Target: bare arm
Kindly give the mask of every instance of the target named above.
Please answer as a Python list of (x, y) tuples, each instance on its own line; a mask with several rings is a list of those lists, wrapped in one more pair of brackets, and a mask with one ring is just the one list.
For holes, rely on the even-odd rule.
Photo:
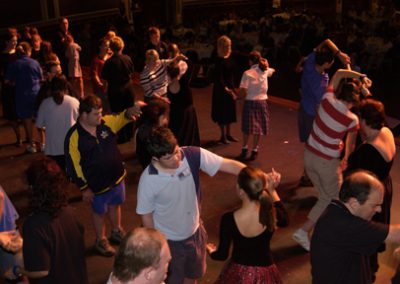
[(25, 269), (21, 267), (17, 267), (15, 271), (16, 271), (17, 274), (21, 274), (33, 279), (46, 277), (49, 273), (49, 271), (48, 270), (40, 271), (31, 271), (25, 270)]
[(317, 51), (321, 49), (323, 46), (327, 46), (332, 52), (335, 56), (339, 58), (344, 66), (346, 66), (347, 69), (350, 69), (350, 57), (346, 54), (340, 51), (340, 50), (336, 45), (334, 42), (329, 39), (325, 39), (324, 41), (319, 44), (316, 48)]
[(238, 161), (230, 159), (224, 158), (219, 169), (219, 171), (236, 175), (240, 172), (240, 170), (247, 166), (246, 165)]
[(394, 243), (400, 244), (400, 225), (389, 225), (389, 232), (385, 240), (385, 242)]
[(141, 215), (142, 223), (143, 226), (147, 228), (154, 228), (154, 226), (153, 213), (149, 213), (147, 214)]
[(365, 75), (355, 71), (343, 69), (338, 69), (337, 71), (332, 78), (332, 79), (329, 84), (329, 87), (334, 87), (332, 88), (336, 91), (341, 80), (345, 78), (354, 78), (358, 79), (362, 78), (361, 81), (364, 86), (368, 88), (372, 86), (372, 81), (366, 77), (364, 77)]
[(348, 132), (347, 135), (345, 143), (345, 153), (343, 159), (342, 157), (341, 166), (342, 170), (345, 170), (347, 167), (347, 162), (348, 158), (350, 155), (354, 150), (356, 142), (357, 134), (359, 132), (355, 131), (352, 131), (354, 132)]

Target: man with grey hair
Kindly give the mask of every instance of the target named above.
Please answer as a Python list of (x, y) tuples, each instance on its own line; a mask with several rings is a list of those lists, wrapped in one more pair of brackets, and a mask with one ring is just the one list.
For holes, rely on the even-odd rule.
[(114, 261), (113, 270), (107, 283), (108, 284), (133, 284), (137, 283), (144, 284), (157, 284), (164, 283), (167, 273), (169, 263), (171, 259), (171, 256), (167, 241), (161, 233), (155, 229), (149, 228), (136, 228), (127, 234), (120, 245)]
[(372, 276), (369, 261), (369, 256), (374, 253), (383, 242), (400, 242), (400, 225), (386, 225), (373, 222), (370, 220), (376, 212), (380, 212), (383, 199), (384, 189), (382, 184), (372, 173), (362, 170), (358, 170), (347, 176), (342, 185), (339, 195), (339, 200), (332, 201), (317, 223), (311, 241), (311, 262), (313, 283), (338, 283), (342, 284), (349, 283), (361, 283), (365, 284), (372, 283)]

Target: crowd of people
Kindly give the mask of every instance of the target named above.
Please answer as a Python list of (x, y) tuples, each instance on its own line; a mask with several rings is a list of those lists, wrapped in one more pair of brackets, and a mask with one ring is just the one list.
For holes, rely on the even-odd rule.
[[(233, 41), (226, 35), (219, 36), (215, 44), (211, 118), (220, 128), (219, 143), (223, 145), (239, 141), (232, 134), (232, 124), (236, 122), (236, 100), (244, 100), (241, 128), (244, 137), (240, 155), (233, 159), (224, 158), (200, 146), (199, 129), (190, 84), (193, 73), (193, 62), (180, 51), (177, 44), (162, 42), (159, 28), (151, 27), (148, 31), (148, 47), (144, 53), (145, 63), (138, 79), (144, 93), (144, 103), (134, 92), (135, 62), (124, 52), (125, 42), (116, 32), (110, 31), (99, 40), (98, 52), (90, 65), (93, 95), (85, 92), (79, 54), (82, 50), (70, 32), (68, 18), (61, 18), (56, 38), (52, 41), (42, 41), (37, 29), (29, 29), (20, 37), (16, 29), (9, 29), (1, 62), (3, 114), (15, 131), (17, 147), (23, 145), (18, 123), (23, 123), (29, 153), (44, 152), (45, 156), (33, 161), (26, 171), (31, 213), (25, 220), (21, 235), (15, 225), (18, 214), (4, 191), (0, 187), (0, 237), (1, 271), (5, 278), (27, 283), (30, 279), (39, 283), (89, 283), (85, 261), (84, 228), (68, 204), (66, 189), (70, 181), (81, 190), (83, 200), (89, 204), (95, 233), (94, 249), (99, 255), (116, 258), (107, 283), (195, 283), (206, 274), (206, 253), (214, 260), (227, 260), (232, 245), (231, 255), (216, 283), (283, 283), (279, 271), (272, 257), (270, 245), (274, 231), (288, 224), (288, 216), (277, 192), (281, 174), (273, 170), (269, 173), (244, 163), (256, 159), (260, 148), (260, 139), (269, 132), (268, 80), (275, 72), (264, 55), (276, 63), (273, 52), (252, 50), (248, 55), (233, 49)], [(353, 71), (354, 61), (331, 40), (326, 38), (298, 63), (296, 68), (301, 74), (301, 100), (299, 112), (299, 140), (305, 143), (303, 185), (314, 185), (319, 196), (306, 221), (292, 236), (311, 256), (313, 283), (373, 283), (378, 266), (377, 254), (384, 250), (384, 241), (400, 243), (400, 225), (390, 225), (392, 190), (390, 171), (396, 151), (393, 135), (387, 126), (383, 104), (371, 96), (372, 81), (358, 69)], [(200, 184), (200, 171), (214, 177), (219, 171), (237, 176), (236, 193), (242, 204), (239, 208), (221, 216), (219, 245), (208, 243), (206, 230), (201, 219), (202, 190)], [(136, 213), (140, 216), (143, 228), (125, 231), (122, 225), (121, 207), (125, 201), (125, 180), (127, 173), (118, 145), (131, 140), (136, 130), (136, 153), (143, 168), (138, 185)], [(336, 71), (330, 80), (328, 74), (336, 57), (344, 67)], [(105, 223), (106, 216), (110, 219), (111, 228), (108, 238)], [(248, 156), (248, 142), (253, 135), (252, 153)], [(110, 242), (120, 246), (116, 251)]]

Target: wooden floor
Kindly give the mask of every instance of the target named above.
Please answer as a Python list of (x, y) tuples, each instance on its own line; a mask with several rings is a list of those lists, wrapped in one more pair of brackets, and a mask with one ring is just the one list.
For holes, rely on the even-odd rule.
[[(271, 118), (270, 123), (270, 134), (263, 138), (259, 158), (251, 164), (268, 171), (272, 168), (282, 173), (282, 182), (278, 190), (290, 215), (290, 226), (277, 231), (273, 237), (271, 245), (275, 260), (283, 277), (284, 283), (293, 284), (311, 283), (309, 258), (309, 254), (292, 241), (291, 236), (293, 232), (305, 219), (309, 210), (316, 200), (316, 191), (311, 187), (304, 188), (296, 186), (303, 170), (303, 145), (298, 141), (297, 130), (297, 112), (294, 104), (283, 104), (270, 103)], [(26, 186), (22, 178), (23, 172), (29, 162), (42, 154), (25, 154), (23, 149), (13, 146), (14, 138), (11, 130), (2, 119), (0, 125), (0, 183), (12, 199), (22, 216), (27, 213), (27, 197)], [(211, 242), (217, 242), (219, 221), (222, 214), (238, 206), (239, 200), (235, 194), (235, 177), (225, 174), (218, 174), (212, 178), (205, 175), (201, 175), (201, 183), (204, 194), (202, 210), (202, 216)], [(94, 241), (94, 231), (92, 227), (89, 206), (80, 200), (79, 192), (72, 188), (71, 193), (73, 206), (86, 228), (87, 263), (90, 283), (96, 284), (105, 283), (111, 270), (113, 258), (106, 258), (95, 255), (91, 247)], [(212, 142), (218, 138), (218, 127), (211, 121), (210, 116), (211, 88), (207, 87), (202, 89), (194, 89), (194, 97), (200, 125), (202, 142), (209, 150), (226, 157), (232, 157), (238, 155), (241, 147), (240, 143), (233, 143), (226, 146), (217, 145)], [(120, 146), (125, 157), (126, 167), (128, 172), (127, 183), (127, 199), (123, 207), (123, 225), (127, 230), (140, 225), (139, 217), (135, 214), (137, 182), (140, 176), (141, 169), (134, 157), (134, 146), (132, 142)], [(394, 246), (389, 245), (387, 251), (380, 256), (381, 267), (379, 271), (376, 283), (387, 284), (392, 275), (396, 262), (391, 255)], [(392, 215), (393, 223), (400, 223), (399, 214), (400, 210), (399, 193), (400, 171), (399, 158), (397, 154), (392, 171), (394, 189)], [(223, 266), (222, 262), (213, 261), (207, 258), (208, 268), (205, 276), (199, 283), (213, 283)], [(233, 133), (236, 137), (240, 138), (240, 124), (236, 123), (233, 127)], [(238, 102), (238, 115), (242, 104)]]

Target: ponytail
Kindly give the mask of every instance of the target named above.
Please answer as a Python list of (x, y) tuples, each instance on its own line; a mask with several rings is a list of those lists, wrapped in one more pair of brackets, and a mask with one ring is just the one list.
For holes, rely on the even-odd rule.
[(266, 226), (268, 231), (272, 233), (275, 229), (276, 221), (276, 214), (275, 209), (273, 205), (273, 201), (270, 195), (271, 194), (268, 194), (266, 190), (262, 190), (260, 193), (259, 198), (260, 205), (259, 216), (259, 221), (262, 225)]

